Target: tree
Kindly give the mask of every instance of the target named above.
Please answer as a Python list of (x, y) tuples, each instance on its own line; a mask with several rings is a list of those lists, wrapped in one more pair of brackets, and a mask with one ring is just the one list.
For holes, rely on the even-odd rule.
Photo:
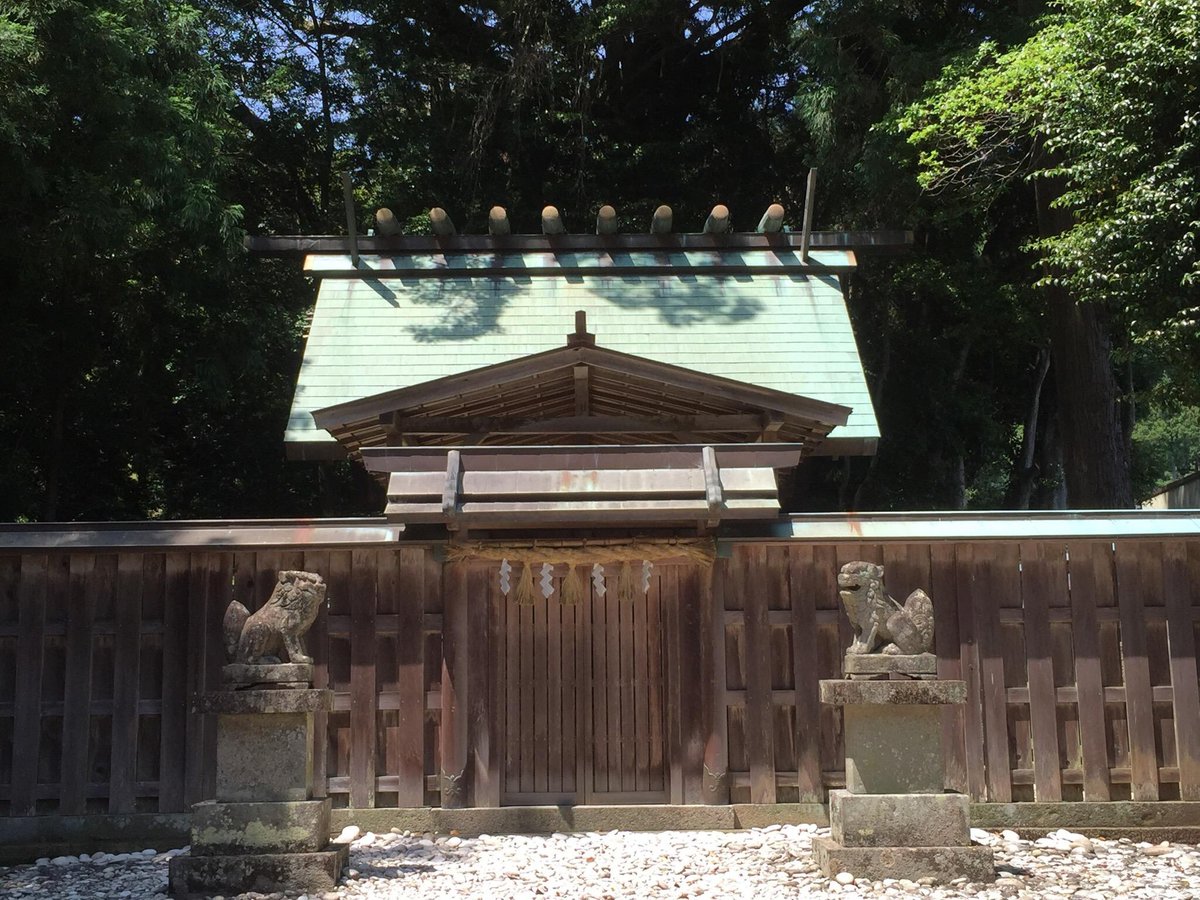
[(1029, 246), (1041, 262), (1069, 500), (1072, 506), (1130, 506), (1133, 500), (1129, 442), (1133, 419), (1113, 372), (1114, 349), (1125, 350), (1126, 336), (1153, 341), (1167, 334), (1184, 341), (1179, 324), (1190, 320), (1196, 304), (1183, 298), (1192, 293), (1196, 271), (1195, 148), (1197, 5), (1146, 1), (1133, 7), (1108, 0), (1064, 0), (1031, 39), (1007, 52), (987, 42), (967, 59), (948, 68), (900, 122), (922, 152), (924, 185), (935, 191), (953, 191), (986, 205), (1021, 179), (1033, 179), (1039, 232)]

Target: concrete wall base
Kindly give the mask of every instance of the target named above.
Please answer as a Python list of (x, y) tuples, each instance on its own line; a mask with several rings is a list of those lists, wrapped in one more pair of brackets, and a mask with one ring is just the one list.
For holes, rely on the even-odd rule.
[[(546, 833), (562, 831), (625, 829), (642, 831), (683, 828), (729, 830), (779, 823), (829, 825), (827, 809), (822, 803), (800, 804), (705, 806), (556, 807), (509, 807), (498, 809), (332, 809), (331, 832), (336, 835), (347, 823), (378, 832), (393, 828), (444, 833), (473, 824), (477, 833)], [(1200, 801), (1132, 802), (1017, 803), (1012, 804), (970, 803), (969, 825), (990, 830), (1014, 829), (1026, 837), (1043, 837), (1047, 831), (1062, 828), (1108, 838), (1128, 837), (1135, 840), (1200, 842)], [(124, 815), (44, 816), (0, 817), (0, 865), (31, 863), (36, 857), (98, 852), (128, 852), (150, 847), (163, 850), (185, 846), (190, 842), (191, 813), (141, 813)]]

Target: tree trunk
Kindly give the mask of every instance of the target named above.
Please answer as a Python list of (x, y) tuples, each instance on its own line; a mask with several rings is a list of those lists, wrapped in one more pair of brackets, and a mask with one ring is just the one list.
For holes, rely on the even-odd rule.
[[(1067, 504), (1072, 508), (1130, 508), (1134, 505), (1130, 457), (1124, 438), (1120, 394), (1113, 370), (1111, 355), (1112, 346), (1106, 310), (1097, 304), (1079, 304), (1065, 288), (1054, 285), (1047, 288), (1051, 354), (1055, 374), (1059, 427), (1067, 492)], [(1037, 180), (1036, 200), (1039, 231), (1044, 238), (1062, 233), (1072, 225), (1070, 212), (1050, 205), (1062, 193), (1059, 180), (1044, 178)]]

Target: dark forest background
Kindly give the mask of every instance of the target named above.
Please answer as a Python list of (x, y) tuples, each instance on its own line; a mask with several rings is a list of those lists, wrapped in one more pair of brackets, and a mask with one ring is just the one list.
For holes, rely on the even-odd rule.
[(714, 202), (730, 205), (736, 230), (751, 230), (767, 203), (782, 202), (797, 225), (808, 167), (818, 167), (817, 228), (914, 228), (918, 240), (909, 255), (868, 259), (851, 283), (850, 308), (884, 436), (876, 458), (822, 462), (806, 474), (803, 505), (831, 509), (1130, 507), (1161, 482), (1196, 468), (1200, 444), (1199, 234), (1200, 230), (1200, 1), (863, 0), (510, 0), (458, 3), (445, 0), (6, 0), (0, 17), (0, 519), (24, 521), (377, 513), (366, 479), (350, 465), (285, 462), (281, 439), (314, 290), (294, 262), (247, 257), (244, 234), (343, 233), (341, 173), (351, 173), (364, 230), (375, 207), (389, 206), (412, 233), (427, 231), (430, 206), (446, 207), (462, 231), (482, 232), (492, 204), (507, 206), (518, 230), (534, 231), (546, 202), (580, 228), (603, 202), (615, 205), (628, 229), (642, 231), (659, 202), (672, 205), (677, 229), (697, 231)]

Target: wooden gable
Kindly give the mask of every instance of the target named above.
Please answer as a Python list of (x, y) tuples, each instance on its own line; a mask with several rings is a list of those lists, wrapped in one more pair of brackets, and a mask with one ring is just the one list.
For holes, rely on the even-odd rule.
[(363, 448), (387, 446), (738, 443), (764, 441), (793, 442), (811, 453), (832, 429), (845, 423), (851, 411), (846, 407), (718, 377), (596, 346), (590, 335), (581, 330), (570, 336), (567, 346), (315, 411), (316, 424), (334, 436), (351, 456), (360, 456)]

